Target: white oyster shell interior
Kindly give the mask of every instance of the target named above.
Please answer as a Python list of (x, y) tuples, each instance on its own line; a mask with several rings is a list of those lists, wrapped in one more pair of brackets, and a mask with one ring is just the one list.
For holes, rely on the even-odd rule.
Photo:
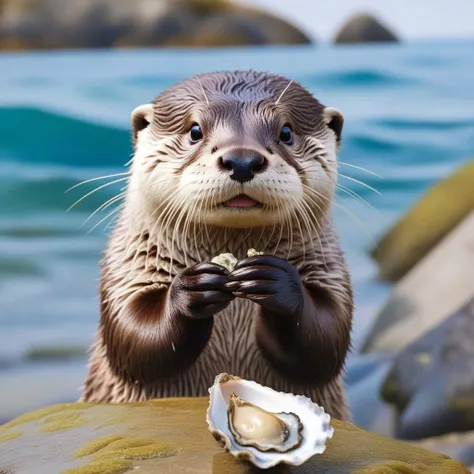
[[(324, 452), (327, 440), (332, 437), (334, 431), (330, 424), (330, 416), (319, 406), (306, 397), (289, 393), (278, 392), (253, 381), (245, 380), (225, 373), (217, 376), (214, 385), (209, 389), (210, 401), (207, 413), (207, 421), (209, 429), (215, 438), (224, 442), (226, 450), (236, 457), (247, 460), (263, 470), (281, 463), (298, 466), (302, 464), (314, 455), (320, 454)], [(230, 399), (232, 394), (259, 408), (271, 414), (293, 414), (300, 420), (301, 424), (297, 427), (292, 422), (288, 426), (293, 430), (298, 428), (301, 441), (292, 448), (286, 450), (270, 449), (258, 449), (259, 443), (249, 443), (247, 438), (245, 444), (240, 444), (229, 424), (228, 412)], [(289, 434), (291, 438), (298, 435), (294, 432)], [(288, 420), (288, 416), (284, 415), (281, 419)]]

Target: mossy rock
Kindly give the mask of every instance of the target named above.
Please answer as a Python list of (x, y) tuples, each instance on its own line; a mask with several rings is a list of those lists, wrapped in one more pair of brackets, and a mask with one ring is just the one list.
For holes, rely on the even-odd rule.
[[(116, 474), (130, 472), (138, 468), (141, 474), (192, 472), (196, 474), (249, 474), (261, 472), (245, 461), (239, 461), (223, 450), (209, 432), (205, 419), (209, 398), (172, 398), (132, 404), (116, 404), (104, 405), (79, 403), (54, 406), (27, 414), (0, 427), (0, 470), (11, 473), (34, 472), (35, 467), (41, 465), (42, 472), (69, 474)], [(323, 455), (316, 456), (300, 467), (278, 466), (268, 471), (275, 473), (387, 474), (391, 473), (418, 474), (468, 474), (468, 470), (460, 463), (446, 456), (362, 430), (351, 424), (333, 420), (335, 432)]]
[(311, 44), (311, 39), (297, 27), (284, 19), (263, 11), (228, 0), (164, 0), (156, 3), (145, 0), (96, 0), (92, 1), (74, 0), (50, 0), (46, 1), (28, 0), (3, 0), (3, 11), (0, 16), (5, 26), (0, 32), (0, 50), (97, 48), (146, 47), (213, 47), (273, 44)]
[(438, 182), (415, 204), (412, 209), (383, 236), (371, 251), (371, 256), (379, 265), (379, 278), (388, 281), (398, 281), (424, 257), (474, 209), (474, 160), (470, 160), (445, 180)]

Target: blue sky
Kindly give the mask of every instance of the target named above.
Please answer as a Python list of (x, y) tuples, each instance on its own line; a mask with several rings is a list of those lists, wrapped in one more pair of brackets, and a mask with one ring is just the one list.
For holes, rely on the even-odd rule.
[(351, 14), (362, 11), (376, 14), (402, 38), (409, 39), (462, 38), (474, 37), (474, 0), (335, 0), (331, 1), (311, 0), (236, 0), (240, 3), (247, 3), (264, 8), (288, 19), (314, 37), (323, 41), (330, 40), (338, 27)]

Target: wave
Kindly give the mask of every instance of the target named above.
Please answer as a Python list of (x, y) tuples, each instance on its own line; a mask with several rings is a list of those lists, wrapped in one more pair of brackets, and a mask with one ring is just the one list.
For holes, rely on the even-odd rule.
[(380, 87), (387, 86), (400, 86), (419, 85), (419, 80), (399, 74), (394, 74), (384, 71), (384, 72), (373, 69), (356, 69), (322, 74), (317, 76), (317, 80), (318, 84), (326, 84), (331, 87), (346, 87), (351, 89), (356, 88), (367, 88), (376, 86)]
[(440, 117), (429, 119), (386, 118), (377, 120), (377, 125), (391, 129), (395, 128), (401, 131), (407, 130), (419, 132), (424, 131), (449, 131), (461, 129), (474, 129), (474, 119), (444, 119)]
[(122, 166), (128, 161), (131, 151), (131, 136), (129, 131), (111, 126), (107, 124), (93, 123), (38, 108), (28, 107), (0, 107), (0, 160), (6, 159), (15, 162), (61, 164), (62, 165), (95, 167)]

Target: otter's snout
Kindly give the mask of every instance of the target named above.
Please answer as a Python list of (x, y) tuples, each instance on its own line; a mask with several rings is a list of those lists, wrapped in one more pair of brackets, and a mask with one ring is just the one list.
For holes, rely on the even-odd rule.
[(230, 178), (236, 181), (243, 183), (252, 180), (256, 173), (263, 172), (267, 167), (268, 163), (266, 158), (261, 154), (253, 150), (241, 149), (235, 149), (229, 151), (219, 158), (219, 166), (222, 170), (231, 171)]

